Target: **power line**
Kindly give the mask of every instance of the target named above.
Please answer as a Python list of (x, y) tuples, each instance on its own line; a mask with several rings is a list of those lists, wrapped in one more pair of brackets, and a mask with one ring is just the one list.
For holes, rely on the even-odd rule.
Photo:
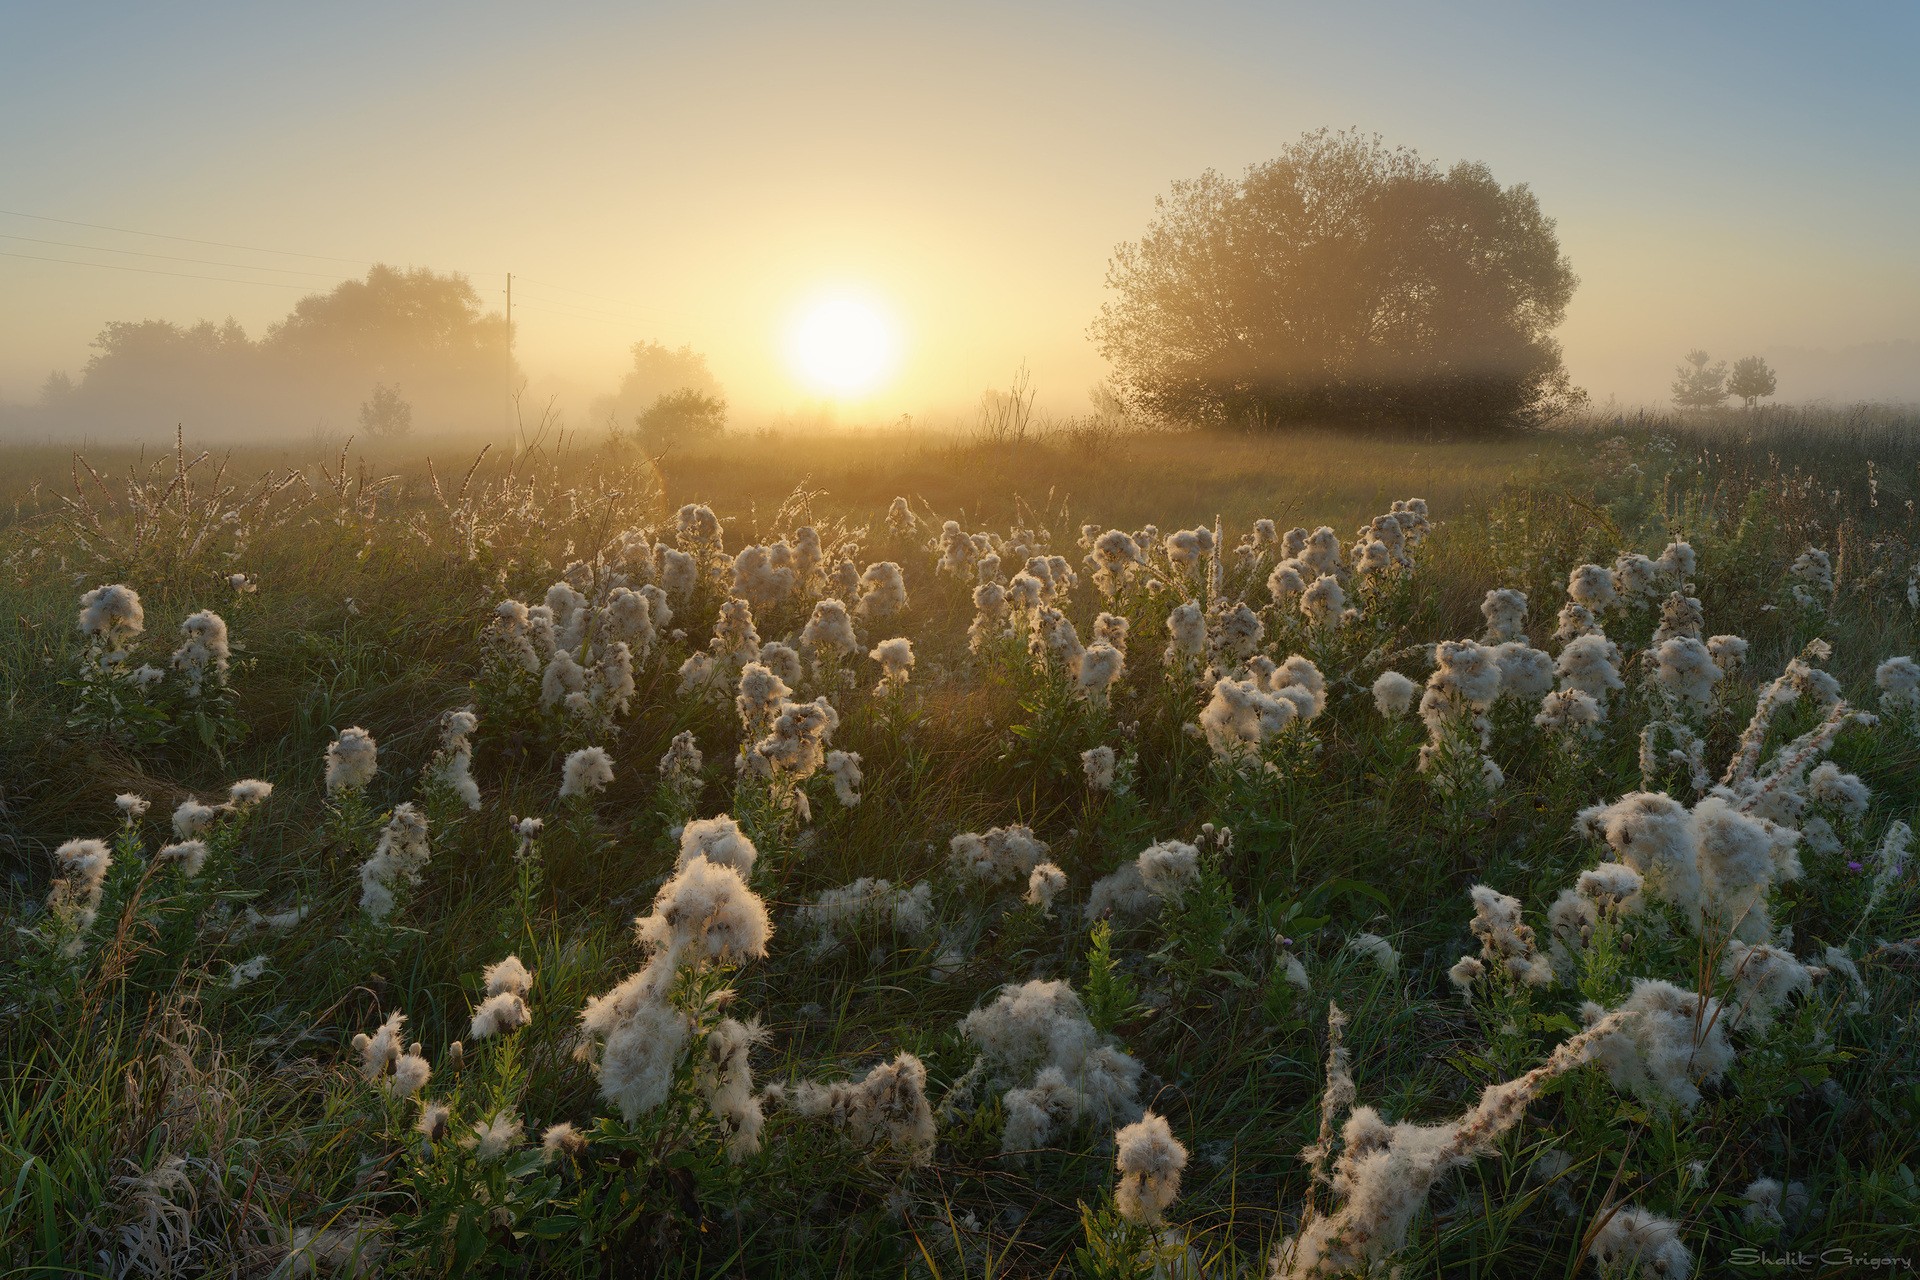
[(312, 292), (313, 286), (288, 282), (273, 282), (201, 275), (146, 268), (123, 264), (112, 264), (80, 261), (0, 250), (0, 256), (70, 265), (77, 265), (198, 280), (255, 285)]
[(333, 256), (262, 248), (231, 243), (197, 239), (50, 217), (16, 211), (0, 210), (0, 216), (10, 216), (110, 231), (215, 247), (223, 247), (245, 251), (340, 262), (361, 266), (374, 265), (366, 261)]
[(145, 257), (171, 261), (246, 270), (311, 276), (336, 281), (346, 278), (333, 274), (283, 268), (255, 267), (245, 264), (211, 260), (206, 260), (78, 243), (58, 241), (0, 233), (0, 238), (94, 252), (106, 252), (124, 255)]

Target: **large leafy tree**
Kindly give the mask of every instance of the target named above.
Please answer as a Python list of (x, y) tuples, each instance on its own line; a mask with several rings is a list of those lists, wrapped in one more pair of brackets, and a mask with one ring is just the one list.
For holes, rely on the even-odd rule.
[(1480, 422), (1542, 416), (1576, 399), (1553, 336), (1577, 283), (1553, 226), (1526, 185), (1502, 187), (1481, 163), (1460, 163), (1445, 171), (1415, 153), (1355, 132), (1313, 132), (1237, 180), (1212, 171), (1174, 185), (1142, 239), (1117, 248), (1106, 279), (1112, 293), (1090, 332), (1131, 406), (1162, 420), (1272, 424), (1328, 419)]

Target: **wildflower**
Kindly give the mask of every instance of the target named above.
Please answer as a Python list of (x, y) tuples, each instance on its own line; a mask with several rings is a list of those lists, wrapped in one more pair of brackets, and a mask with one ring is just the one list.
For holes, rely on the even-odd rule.
[(373, 920), (383, 921), (397, 905), (397, 892), (404, 886), (417, 885), (430, 855), (427, 817), (410, 803), (402, 803), (395, 808), (370, 857), (360, 868), (362, 886), (361, 907)]
[(389, 1087), (394, 1094), (401, 1097), (415, 1097), (424, 1089), (431, 1076), (431, 1066), (420, 1052), (420, 1045), (414, 1044), (409, 1051), (395, 1060)]
[(1788, 576), (1793, 582), (1790, 592), (1792, 599), (1802, 607), (1821, 611), (1833, 596), (1835, 588), (1831, 559), (1824, 550), (1807, 547), (1788, 568)]
[(78, 629), (88, 637), (89, 643), (103, 652), (109, 662), (117, 660), (114, 655), (124, 655), (144, 629), (144, 611), (139, 595), (130, 587), (119, 584), (99, 586), (81, 596)]
[(605, 749), (598, 747), (585, 747), (571, 752), (563, 762), (562, 784), (559, 791), (560, 798), (588, 797), (603, 790), (613, 779), (613, 761)]
[(1342, 549), (1339, 537), (1331, 527), (1322, 525), (1306, 536), (1303, 546), (1295, 555), (1315, 575), (1324, 577), (1338, 574), (1342, 561)]
[(975, 586), (972, 595), (976, 615), (969, 628), (969, 650), (976, 653), (980, 652), (996, 639), (1008, 634), (1009, 598), (1007, 589), (992, 581)]
[(1131, 622), (1125, 617), (1102, 611), (1096, 617), (1093, 628), (1094, 642), (1107, 644), (1125, 655)]
[(1329, 1178), (1325, 1169), (1335, 1110), (1353, 1099), (1352, 1084), (1343, 1049), (1336, 1042), (1330, 1056), (1320, 1141), (1303, 1153), (1318, 1180), (1331, 1182), (1337, 1207), (1323, 1215), (1310, 1204), (1297, 1233), (1279, 1242), (1272, 1259), (1273, 1280), (1309, 1280), (1371, 1269), (1403, 1249), (1415, 1214), (1422, 1208), (1433, 1185), (1448, 1171), (1496, 1149), (1497, 1140), (1524, 1118), (1526, 1108), (1546, 1082), (1586, 1063), (1599, 1040), (1622, 1024), (1616, 1016), (1565, 1041), (1539, 1066), (1514, 1079), (1487, 1085), (1476, 1105), (1452, 1120), (1426, 1125), (1406, 1121), (1390, 1124), (1371, 1107), (1353, 1108), (1341, 1132), (1342, 1149)]
[(1802, 871), (1793, 850), (1799, 836), (1794, 830), (1740, 813), (1722, 797), (1714, 794), (1701, 800), (1691, 815), (1704, 908), (1725, 924), (1734, 926), (1737, 936), (1750, 941), (1764, 940), (1771, 931), (1764, 894), (1773, 879), (1795, 879)]
[(341, 731), (327, 749), (325, 782), (328, 795), (364, 789), (374, 777), (377, 766), (377, 746), (372, 736), (360, 727), (351, 727)]
[(257, 578), (244, 572), (237, 572), (228, 576), (228, 586), (237, 594), (252, 594), (258, 590)]
[(784, 680), (761, 662), (747, 662), (741, 671), (735, 703), (747, 737), (753, 740), (763, 735), (780, 709), (788, 703), (792, 690)]
[(1530, 702), (1553, 689), (1555, 670), (1553, 658), (1544, 651), (1530, 647), (1522, 640), (1508, 640), (1492, 647), (1500, 675), (1500, 696)]
[(1836, 810), (1848, 818), (1856, 821), (1865, 816), (1871, 797), (1870, 789), (1857, 775), (1844, 772), (1833, 762), (1827, 761), (1815, 767), (1807, 776), (1807, 795), (1810, 800)]
[(563, 706), (576, 711), (582, 706), (587, 686), (587, 672), (578, 662), (570, 649), (558, 648), (553, 654), (546, 666), (542, 679), (540, 705), (544, 710)]
[(1208, 640), (1211, 668), (1224, 673), (1256, 654), (1265, 629), (1255, 613), (1243, 601), (1229, 605), (1221, 599), (1207, 613)]
[(1225, 759), (1246, 759), (1279, 734), (1300, 715), (1299, 703), (1294, 699), (1262, 690), (1256, 680), (1225, 677), (1215, 681), (1212, 696), (1200, 715), (1198, 723), (1215, 755)]
[(1042, 862), (1036, 864), (1029, 876), (1027, 892), (1024, 901), (1030, 905), (1037, 905), (1046, 913), (1050, 913), (1054, 899), (1066, 888), (1067, 880), (1065, 872), (1052, 862)]
[(1193, 845), (1174, 840), (1155, 842), (1140, 853), (1137, 860), (1141, 882), (1147, 891), (1163, 901), (1175, 901), (1199, 881), (1198, 849)]
[(1382, 716), (1392, 720), (1407, 714), (1412, 708), (1419, 686), (1405, 675), (1395, 671), (1385, 671), (1371, 685), (1376, 706)]
[(832, 779), (836, 798), (843, 807), (857, 807), (861, 801), (860, 788), (863, 782), (860, 753), (833, 749), (825, 754), (825, 766)]
[(1192, 601), (1186, 601), (1170, 612), (1165, 625), (1171, 639), (1166, 651), (1166, 664), (1171, 668), (1199, 658), (1203, 654), (1206, 643), (1205, 618), (1200, 606)]
[(1082, 651), (1076, 671), (1076, 687), (1096, 711), (1104, 711), (1108, 704), (1109, 690), (1125, 672), (1125, 656), (1120, 650), (1105, 642), (1096, 642)]
[(60, 873), (51, 883), (47, 899), (48, 909), (70, 933), (78, 935), (90, 930), (98, 914), (107, 874), (113, 863), (112, 854), (104, 842), (91, 838), (66, 841), (55, 850), (54, 858)]
[(1594, 735), (1605, 718), (1604, 708), (1588, 693), (1574, 688), (1547, 693), (1542, 698), (1539, 711), (1534, 718), (1535, 725), (1547, 731), (1568, 730), (1578, 734)]
[(1657, 1276), (1667, 1280), (1688, 1280), (1693, 1259), (1681, 1241), (1678, 1224), (1630, 1205), (1615, 1208), (1603, 1225), (1593, 1235), (1591, 1252), (1602, 1275), (1608, 1277)]
[(1534, 930), (1522, 921), (1522, 907), (1518, 899), (1502, 894), (1483, 884), (1472, 886), (1470, 896), (1476, 910), (1470, 929), (1481, 942), (1483, 959), (1503, 967), (1518, 981), (1531, 986), (1550, 986), (1554, 976), (1551, 964), (1536, 948)]
[(691, 731), (682, 731), (674, 737), (658, 764), (663, 790), (683, 809), (691, 808), (698, 796), (701, 786), (700, 774), (704, 761)]
[(1884, 710), (1895, 715), (1911, 715), (1920, 711), (1920, 666), (1909, 657), (1897, 656), (1882, 662), (1875, 670), (1876, 685), (1881, 689), (1881, 704)]
[(922, 939), (934, 929), (931, 885), (923, 880), (910, 888), (894, 885), (886, 879), (863, 877), (843, 886), (823, 891), (810, 903), (802, 906), (796, 913), (798, 925), (815, 936), (814, 955), (823, 956), (839, 944), (841, 934), (867, 922), (881, 922), (908, 939)]
[(1691, 818), (1685, 808), (1662, 793), (1634, 792), (1608, 805), (1595, 805), (1578, 813), (1575, 827), (1584, 834), (1601, 837), (1619, 859), (1643, 877), (1647, 895), (1673, 904), (1694, 921), (1700, 918), (1703, 891)]
[(994, 827), (983, 833), (962, 833), (951, 838), (949, 860), (957, 875), (985, 886), (990, 886), (1027, 878), (1035, 865), (1046, 857), (1048, 850), (1046, 843), (1036, 838), (1028, 826), (1013, 824), (1006, 827)]
[(1330, 574), (1324, 574), (1309, 585), (1300, 597), (1300, 610), (1315, 627), (1339, 626), (1345, 622), (1345, 594), (1337, 578)]
[(1086, 563), (1093, 569), (1093, 581), (1105, 599), (1112, 599), (1128, 586), (1137, 570), (1146, 563), (1144, 553), (1135, 539), (1122, 530), (1111, 529), (1095, 538)]
[(1448, 971), (1448, 977), (1451, 984), (1462, 993), (1463, 997), (1471, 1001), (1472, 984), (1482, 978), (1487, 970), (1481, 960), (1471, 956), (1462, 956)]
[(697, 1084), (724, 1136), (724, 1144), (730, 1160), (737, 1162), (760, 1150), (760, 1133), (765, 1123), (761, 1102), (754, 1096), (749, 1054), (752, 1045), (766, 1037), (756, 1019), (745, 1023), (731, 1017), (722, 1020), (707, 1034), (706, 1053), (697, 1067)]
[(624, 642), (632, 652), (643, 655), (648, 652), (656, 638), (652, 601), (645, 593), (616, 585), (609, 593), (598, 617), (597, 635), (608, 641)]
[(129, 822), (136, 822), (147, 813), (150, 807), (150, 801), (135, 793), (123, 793), (115, 797), (115, 803)]
[(899, 688), (907, 683), (915, 660), (910, 639), (903, 637), (898, 637), (881, 642), (869, 652), (869, 656), (883, 667), (883, 681), (877, 692)]
[(1657, 646), (1663, 642), (1678, 637), (1699, 640), (1704, 624), (1704, 615), (1701, 603), (1698, 599), (1676, 591), (1668, 596), (1662, 607), (1662, 620), (1652, 637), (1652, 643)]
[(159, 849), (155, 855), (155, 861), (160, 864), (178, 866), (185, 878), (191, 879), (197, 877), (203, 869), (209, 853), (207, 845), (202, 840), (192, 839), (167, 845)]
[(629, 1123), (666, 1100), (674, 1082), (676, 1065), (684, 1054), (691, 1030), (686, 1016), (665, 1003), (658, 988), (666, 979), (649, 967), (633, 974), (604, 995), (590, 998), (580, 1016), (582, 1031), (589, 1040), (584, 1047), (598, 1074), (601, 1096), (614, 1104)]
[(1509, 588), (1498, 588), (1487, 591), (1481, 606), (1481, 611), (1487, 622), (1486, 643), (1495, 645), (1512, 641), (1524, 641), (1524, 631), (1528, 602), (1525, 593)]
[(1808, 968), (1788, 951), (1766, 944), (1751, 945), (1736, 939), (1729, 941), (1721, 970), (1733, 984), (1729, 1002), (1734, 1006), (1733, 1028), (1764, 1036), (1778, 1012), (1794, 994), (1805, 994), (1811, 991), (1813, 976)]
[(1581, 636), (1603, 634), (1593, 612), (1577, 602), (1567, 601), (1561, 608), (1557, 617), (1557, 627), (1551, 638), (1556, 642), (1563, 644)]
[(551, 1160), (563, 1154), (577, 1158), (586, 1152), (589, 1139), (570, 1122), (561, 1121), (547, 1127), (542, 1136), (541, 1145), (544, 1158)]
[(1098, 792), (1111, 791), (1115, 781), (1116, 755), (1112, 746), (1100, 745), (1082, 752), (1080, 757), (1089, 789)]
[[(792, 1107), (803, 1116), (828, 1118), (860, 1147), (874, 1148), (883, 1140), (911, 1165), (924, 1166), (931, 1162), (936, 1138), (934, 1115), (925, 1095), (925, 1065), (913, 1054), (902, 1052), (889, 1062), (878, 1064), (859, 1080), (826, 1084), (803, 1082), (791, 1090)], [(774, 1096), (786, 1096), (785, 1089)]]
[(234, 782), (229, 789), (229, 804), (235, 812), (243, 812), (263, 803), (272, 795), (274, 788), (272, 783), (256, 779), (244, 779)]
[(520, 1144), (524, 1135), (524, 1126), (518, 1114), (509, 1108), (497, 1112), (485, 1122), (476, 1126), (470, 1135), (461, 1140), (461, 1145), (469, 1148), (480, 1162), (487, 1163), (499, 1160)]
[(1275, 565), (1268, 577), (1266, 585), (1274, 604), (1282, 610), (1295, 605), (1305, 592), (1312, 572), (1296, 559), (1285, 559)]
[(1656, 680), (1666, 694), (1681, 704), (1705, 707), (1711, 703), (1714, 685), (1722, 678), (1723, 672), (1714, 662), (1708, 648), (1697, 638), (1681, 635), (1658, 642), (1652, 651), (1656, 664)]
[(1658, 979), (1635, 978), (1629, 998), (1614, 1012), (1622, 1021), (1589, 1002), (1582, 1010), (1592, 1029), (1611, 1024), (1612, 1030), (1596, 1039), (1594, 1056), (1615, 1086), (1651, 1105), (1691, 1110), (1701, 1100), (1699, 1085), (1719, 1081), (1734, 1059), (1721, 1002)]
[(1610, 691), (1625, 688), (1617, 669), (1620, 655), (1617, 647), (1602, 634), (1577, 636), (1565, 645), (1556, 663), (1562, 689), (1579, 690), (1601, 702)]
[[(767, 735), (754, 744), (752, 750), (743, 758), (746, 766), (764, 777), (778, 774), (795, 783), (812, 776), (824, 764), (827, 743), (840, 722), (838, 714), (824, 696), (807, 703), (786, 703), (775, 719)], [(796, 800), (804, 802), (804, 793), (795, 792)]]
[(172, 816), (172, 824), (175, 835), (181, 839), (193, 839), (208, 831), (225, 811), (225, 807), (205, 805), (190, 796), (177, 807)]
[(1180, 1176), (1188, 1160), (1187, 1150), (1173, 1135), (1165, 1119), (1149, 1110), (1137, 1121), (1117, 1131), (1115, 1166), (1122, 1176), (1115, 1192), (1116, 1209), (1126, 1221), (1144, 1225), (1157, 1225), (1179, 1194)]
[(1058, 1125), (1085, 1122), (1105, 1126), (1135, 1119), (1141, 1114), (1136, 1095), (1142, 1065), (1106, 1041), (1087, 1019), (1083, 1004), (1066, 982), (1037, 980), (1003, 988), (991, 1003), (974, 1010), (961, 1023), (962, 1034), (979, 1049), (985, 1067), (995, 1079), (1005, 1082), (1032, 1081), (1009, 1089), (1002, 1099), (1008, 1119), (1003, 1138), (1003, 1151), (1029, 1150), (1045, 1142)]
[(1363, 932), (1350, 937), (1347, 947), (1371, 961), (1385, 975), (1392, 978), (1399, 973), (1400, 955), (1388, 940), (1370, 932)]
[(406, 1020), (405, 1013), (396, 1011), (388, 1016), (372, 1036), (362, 1033), (356, 1034), (351, 1041), (352, 1047), (360, 1054), (362, 1077), (370, 1082), (380, 1081), (402, 1055), (403, 1047), (401, 1038)]
[(715, 863), (702, 855), (689, 858), (659, 890), (649, 915), (636, 921), (636, 935), (641, 944), (676, 961), (703, 959), (726, 962), (764, 957), (773, 930), (764, 902), (747, 887), (744, 878), (733, 867)]
[(229, 668), (230, 648), (226, 623), (213, 611), (203, 610), (190, 615), (182, 624), (181, 631), (185, 638), (172, 656), (172, 665), (184, 675), (190, 696), (200, 697), (210, 676), (215, 687), (224, 683)]
[(903, 576), (899, 564), (889, 561), (870, 564), (859, 578), (859, 596), (853, 611), (855, 615), (865, 620), (875, 620), (892, 616), (907, 606), (907, 594)]
[(1644, 599), (1656, 589), (1658, 571), (1653, 561), (1641, 553), (1627, 552), (1617, 557), (1612, 572), (1613, 585), (1618, 595), (1630, 603)]
[(1618, 598), (1613, 575), (1604, 567), (1596, 564), (1585, 564), (1577, 567), (1570, 572), (1567, 590), (1571, 601), (1594, 613), (1602, 612)]
[(1748, 642), (1738, 635), (1716, 635), (1708, 638), (1705, 643), (1710, 660), (1725, 673), (1732, 673), (1745, 661), (1749, 648)]
[(434, 1102), (424, 1105), (414, 1129), (423, 1135), (430, 1144), (443, 1140), (447, 1133), (451, 1117), (450, 1107), (443, 1103)]
[(731, 816), (723, 814), (712, 818), (688, 821), (681, 829), (675, 870), (683, 869), (692, 859), (704, 857), (714, 864), (729, 867), (743, 878), (750, 876), (757, 857), (757, 849)]
[[(498, 984), (490, 979), (488, 983), (488, 993), (474, 1012), (470, 1024), (469, 1038), (479, 1042), (498, 1034), (509, 1033), (528, 1025), (531, 1020), (531, 1012), (525, 998), (526, 988), (517, 989)], [(518, 965), (518, 960), (510, 957), (514, 964)]]

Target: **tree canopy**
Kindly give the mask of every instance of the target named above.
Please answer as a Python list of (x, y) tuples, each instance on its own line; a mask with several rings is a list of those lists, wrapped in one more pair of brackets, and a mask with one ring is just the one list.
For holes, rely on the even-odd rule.
[(1131, 408), (1167, 421), (1277, 424), (1311, 420), (1489, 421), (1543, 416), (1575, 398), (1554, 337), (1577, 282), (1548, 219), (1525, 184), (1502, 188), (1483, 164), (1460, 163), (1445, 171), (1411, 151), (1354, 131), (1311, 133), (1237, 180), (1213, 171), (1174, 184), (1142, 238), (1117, 247), (1106, 280), (1112, 295), (1090, 329)]

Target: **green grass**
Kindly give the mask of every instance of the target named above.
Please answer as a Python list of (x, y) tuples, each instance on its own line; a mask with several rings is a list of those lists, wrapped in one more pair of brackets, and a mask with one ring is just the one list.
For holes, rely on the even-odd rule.
[[(1817, 438), (1805, 425), (1753, 449), (1660, 423), (1507, 439), (1060, 433), (1017, 447), (919, 435), (735, 440), (647, 460), (611, 445), (489, 453), (461, 489), (476, 442), (391, 447), (362, 467), (281, 450), (159, 465), (152, 499), (127, 496), (128, 454), (92, 458), (101, 483), (44, 449), (9, 457), (0, 746), (8, 991), (0, 1009), (0, 1255), (24, 1274), (267, 1274), (285, 1262), (291, 1232), (374, 1222), (397, 1274), (1049, 1275), (1125, 1273), (1143, 1240), (1113, 1217), (1111, 1135), (1076, 1127), (1030, 1158), (1002, 1155), (997, 1097), (943, 1116), (930, 1167), (860, 1149), (825, 1122), (774, 1110), (762, 1153), (731, 1165), (689, 1083), (659, 1112), (622, 1126), (571, 1052), (579, 1007), (643, 963), (628, 930), (674, 864), (654, 766), (677, 731), (692, 729), (708, 761), (698, 813), (735, 812), (735, 713), (679, 696), (675, 668), (706, 637), (724, 582), (682, 607), (612, 739), (616, 780), (585, 816), (555, 800), (561, 755), (583, 741), (485, 698), (480, 631), (502, 595), (536, 602), (563, 570), (630, 528), (667, 529), (680, 502), (707, 501), (726, 519), (730, 550), (805, 521), (907, 571), (909, 609), (862, 637), (912, 636), (918, 660), (904, 699), (874, 698), (875, 664), (858, 657), (832, 745), (862, 754), (865, 801), (848, 810), (820, 792), (809, 828), (766, 832), (754, 881), (777, 924), (770, 955), (731, 972), (732, 1010), (764, 1020), (755, 1081), (852, 1078), (901, 1050), (923, 1058), (935, 1107), (975, 1056), (956, 1025), (1008, 981), (1089, 978), (1089, 931), (1078, 910), (1092, 881), (1152, 842), (1231, 827), (1216, 897), (1113, 932), (1114, 963), (1140, 999), (1113, 1031), (1146, 1070), (1139, 1092), (1192, 1153), (1171, 1217), (1210, 1275), (1262, 1274), (1275, 1239), (1298, 1226), (1324, 1074), (1327, 1000), (1345, 1008), (1360, 1098), (1392, 1119), (1438, 1120), (1543, 1058), (1578, 1018), (1568, 985), (1476, 1009), (1461, 1003), (1444, 971), (1472, 946), (1466, 890), (1480, 880), (1521, 898), (1544, 937), (1546, 904), (1597, 856), (1572, 815), (1641, 786), (1636, 734), (1649, 713), (1636, 677), (1597, 744), (1572, 758), (1502, 707), (1491, 747), (1507, 784), (1483, 802), (1447, 804), (1415, 767), (1419, 722), (1383, 723), (1367, 688), (1386, 665), (1424, 680), (1420, 643), (1479, 635), (1488, 587), (1525, 589), (1542, 645), (1572, 565), (1689, 538), (1709, 631), (1746, 635), (1753, 652), (1705, 727), (1710, 762), (1724, 761), (1761, 685), (1819, 634), (1850, 697), (1871, 707), (1873, 666), (1916, 645), (1904, 574), (1920, 557), (1894, 458), (1865, 486), (1875, 436)], [(1911, 871), (1854, 946), (1875, 997), (1871, 1015), (1843, 1014), (1831, 982), (1797, 1005), (1690, 1117), (1651, 1114), (1588, 1067), (1552, 1085), (1496, 1153), (1440, 1180), (1401, 1257), (1408, 1276), (1574, 1275), (1595, 1221), (1626, 1199), (1678, 1220), (1699, 1274), (1728, 1274), (1742, 1244), (1911, 1253), (1920, 1083), (1907, 1034), (1919, 990), (1911, 954), (1871, 948), (1920, 933)], [(969, 584), (935, 574), (925, 536), (890, 533), (883, 512), (896, 493), (971, 530), (1043, 524), (1073, 564), (1080, 523), (1174, 529), (1222, 518), (1230, 543), (1257, 517), (1349, 532), (1397, 498), (1425, 496), (1439, 524), (1404, 586), (1367, 603), (1365, 621), (1331, 640), (1269, 615), (1268, 646), (1311, 655), (1329, 680), (1328, 711), (1281, 744), (1275, 773), (1237, 776), (1186, 731), (1205, 700), (1164, 675), (1166, 596), (1135, 598), (1127, 672), (1103, 721), (1010, 646), (987, 662), (968, 655)], [(233, 628), (238, 740), (215, 749), (185, 733), (142, 747), (75, 719), (76, 596), (109, 580), (133, 584), (146, 602), (148, 660), (164, 661), (179, 617), (213, 607)], [(161, 881), (129, 909), (140, 860), (124, 859), (80, 965), (50, 964), (35, 939), (56, 845), (117, 830), (116, 792), (147, 795), (149, 853), (174, 805), (245, 776), (272, 780), (277, 792), (198, 887)], [(362, 724), (382, 746), (368, 821), (419, 792), (443, 710), (478, 701), (481, 812), (436, 815), (432, 863), (390, 928), (369, 928), (356, 905), (372, 827), (343, 832), (324, 805), (321, 756), (337, 729)], [(423, 1155), (406, 1105), (362, 1083), (348, 1041), (398, 1009), (436, 1067), (430, 1093), (471, 1119), (509, 1101), (529, 1125), (601, 1122), (584, 1165)], [(858, 876), (933, 880), (940, 937), (918, 942), (876, 927), (823, 958), (811, 956), (791, 909)], [(1053, 918), (950, 879), (948, 838), (1012, 822), (1031, 824), (1071, 880)], [(1831, 754), (1876, 793), (1850, 858), (1920, 804), (1920, 741), (1888, 725), (1846, 731)], [(1808, 856), (1808, 877), (1777, 892), (1801, 956), (1850, 938), (1864, 889), (1843, 858)], [(537, 972), (531, 1028), (450, 1064), (486, 966), (514, 950)], [(1820, 1211), (1774, 1236), (1742, 1222), (1738, 1194), (1761, 1175), (1805, 1182)], [(1808, 544), (1835, 551), (1840, 593), (1824, 617), (1781, 607), (1783, 569)], [(1642, 931), (1627, 974), (1692, 979), (1691, 938)], [(1089, 794), (1078, 752), (1106, 741), (1138, 760), (1131, 796)], [(544, 815), (541, 885), (523, 916), (509, 816)], [(1391, 937), (1404, 959), (1391, 979), (1344, 946), (1361, 930)], [(298, 475), (232, 526), (220, 520), (268, 467)], [(795, 601), (756, 616), (763, 641), (797, 633), (809, 605)], [(243, 911), (308, 910), (286, 933), (249, 931)], [(1086, 640), (1100, 599), (1084, 577), (1066, 610)], [(1313, 981), (1307, 997), (1276, 975), (1285, 935)], [(268, 973), (230, 989), (229, 968), (259, 953)], [(1608, 623), (1622, 644), (1645, 643), (1645, 616)], [(1550, 1151), (1571, 1161), (1551, 1182), (1536, 1176)]]

